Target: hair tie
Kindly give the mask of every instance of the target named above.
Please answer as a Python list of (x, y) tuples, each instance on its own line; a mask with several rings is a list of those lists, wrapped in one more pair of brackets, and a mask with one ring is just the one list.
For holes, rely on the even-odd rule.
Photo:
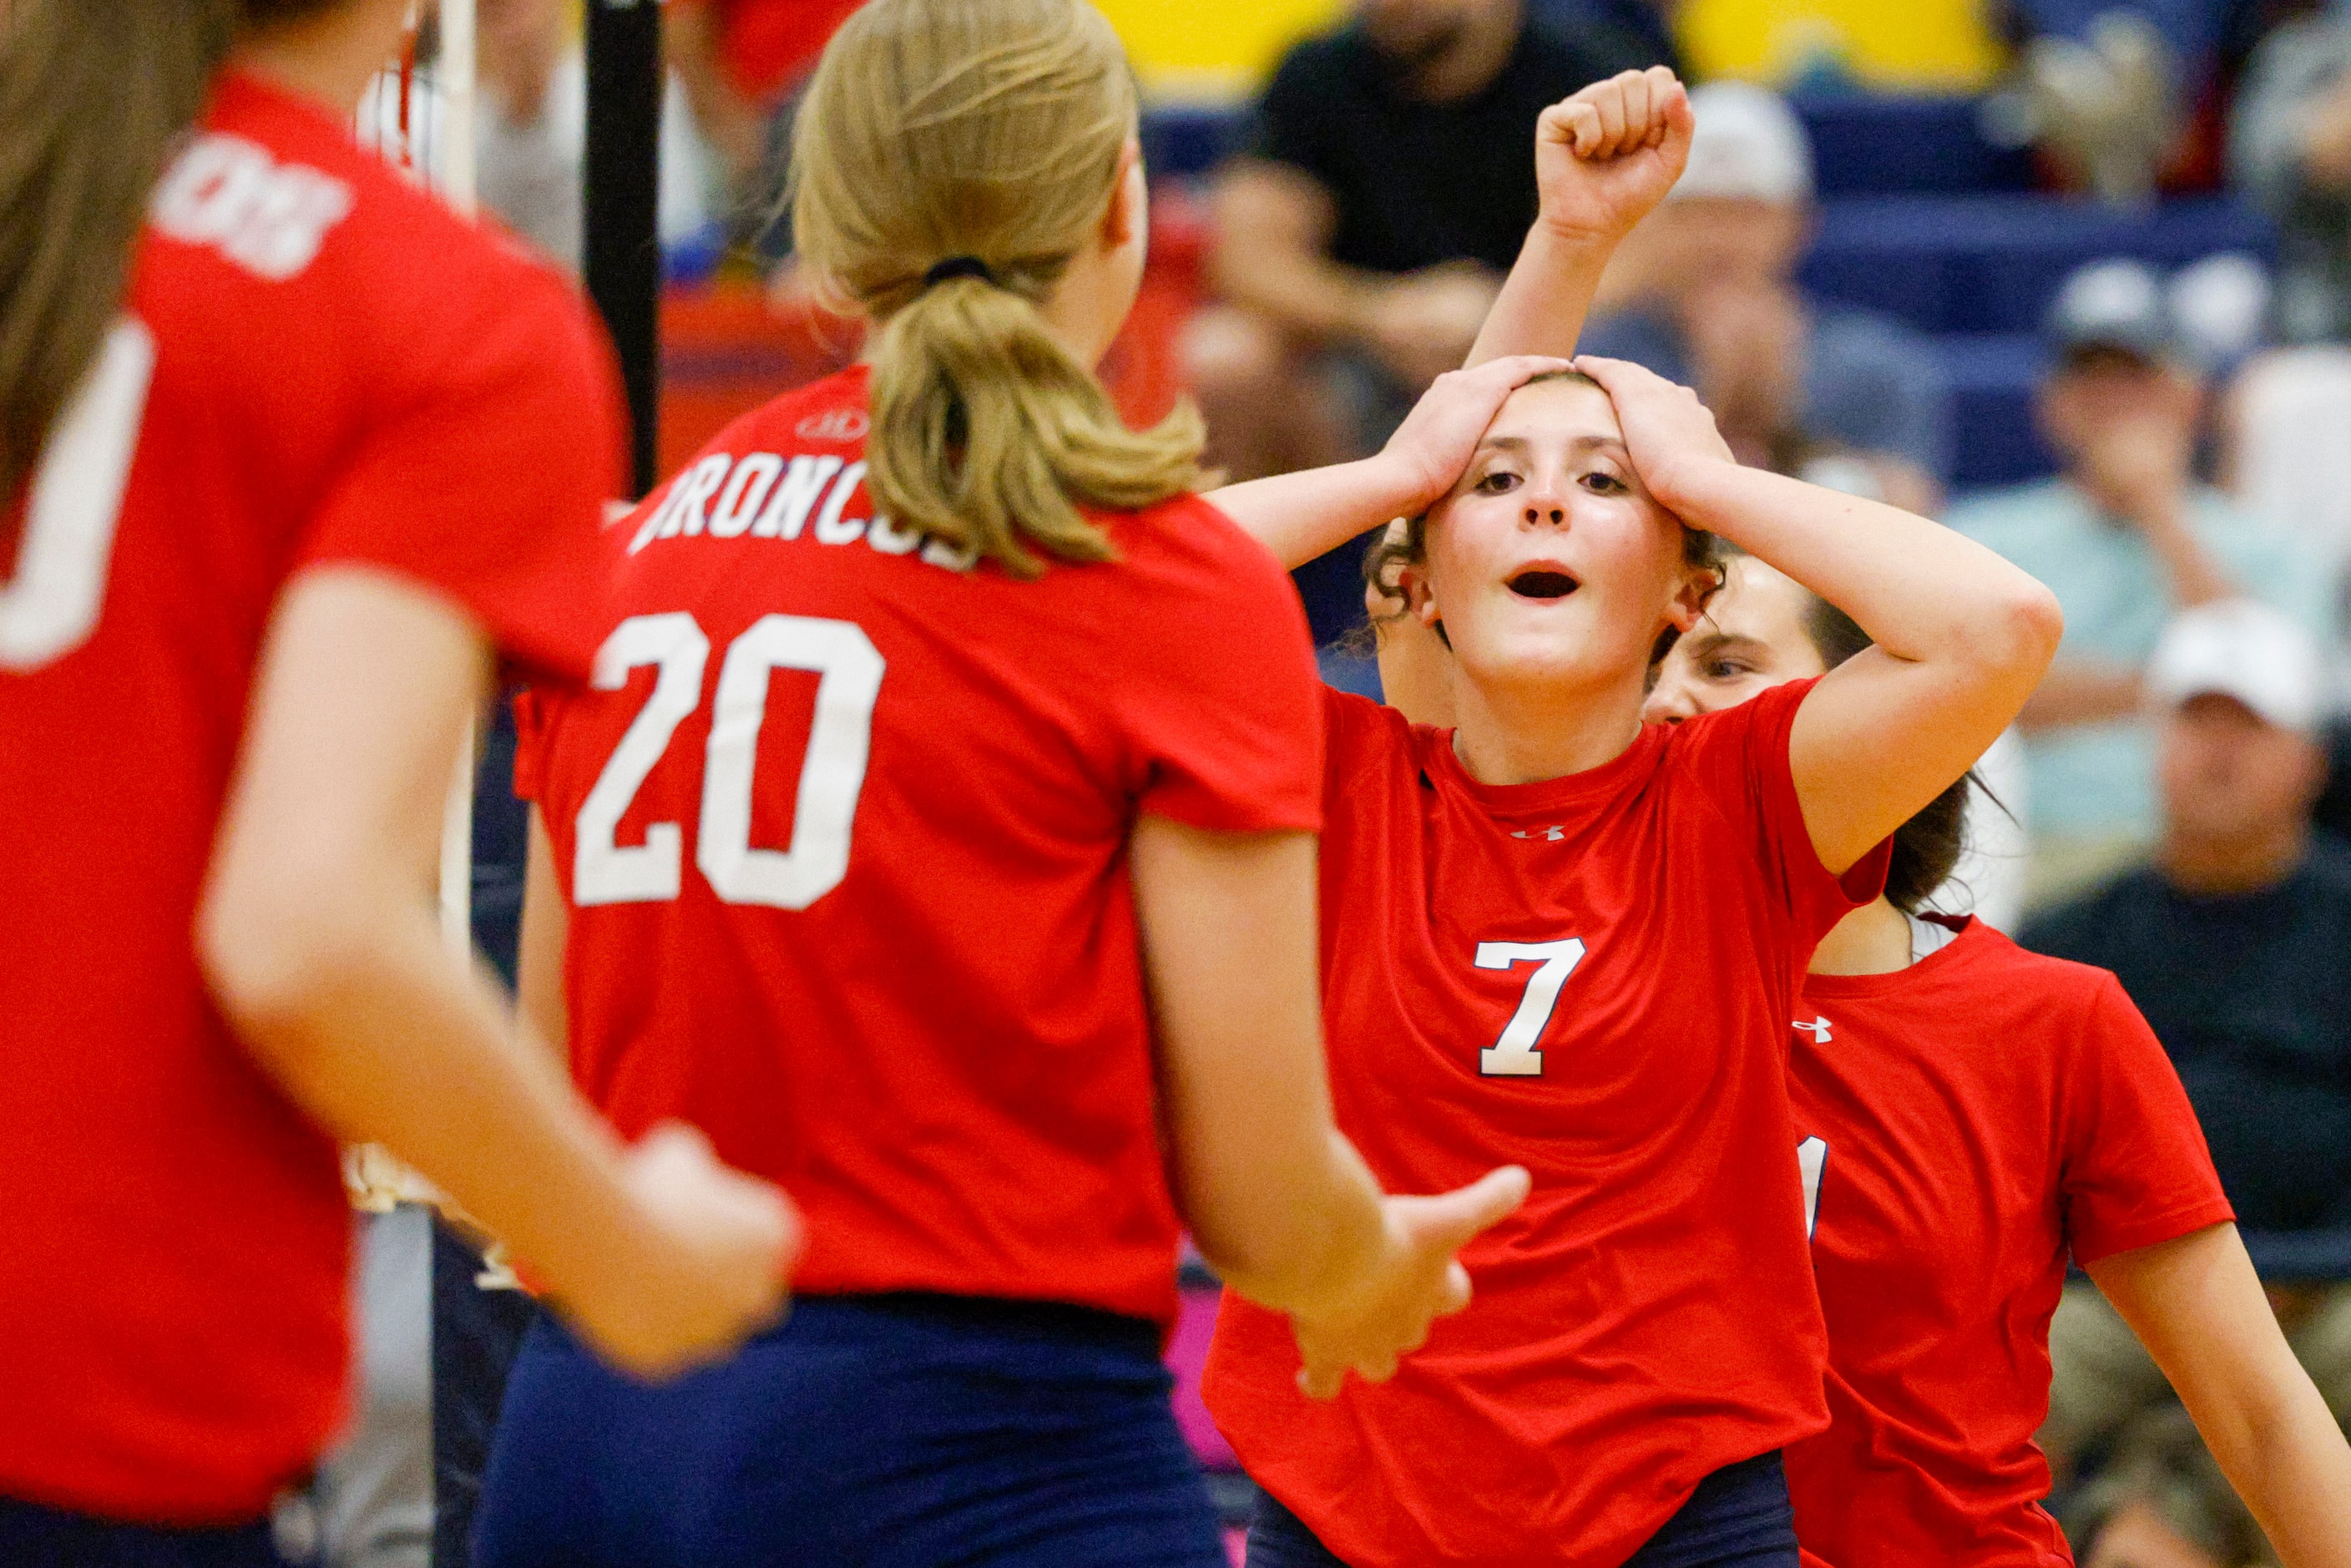
[(999, 286), (997, 276), (987, 264), (977, 256), (966, 255), (948, 257), (930, 267), (923, 277), (923, 287), (926, 289), (949, 279), (967, 277), (976, 277), (991, 286)]

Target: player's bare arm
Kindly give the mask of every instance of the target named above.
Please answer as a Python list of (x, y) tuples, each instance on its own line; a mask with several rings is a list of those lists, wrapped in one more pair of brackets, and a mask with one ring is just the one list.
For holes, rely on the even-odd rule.
[(1714, 531), (1790, 576), (1854, 618), (1877, 644), (1834, 671), (1807, 696), (1791, 736), (1791, 765), (1814, 848), (1829, 869), (1845, 870), (1960, 776), (2015, 718), (2053, 657), (2064, 623), (2054, 597), (2035, 580), (1963, 535), (1891, 507), (1738, 465), (1695, 394), (1631, 363), (1585, 356), (1576, 362), (1610, 393), (1642, 485), (1687, 526)]
[(1209, 497), (1293, 568), (1391, 518), (1416, 514), (1449, 490), (1503, 399), (1528, 378), (1562, 368), (1573, 353), (1604, 268), (1627, 233), (1663, 198), (1686, 163), (1692, 125), (1686, 91), (1669, 68), (1624, 72), (1544, 110), (1536, 129), (1535, 150), (1541, 201), (1539, 215), (1468, 359), (1470, 372), (1505, 363), (1507, 382), (1460, 371), (1438, 379), (1380, 455), (1360, 462), (1225, 487)]
[(544, 1048), (517, 1038), (491, 981), (452, 965), (425, 897), (435, 856), (449, 758), (489, 678), (489, 650), (471, 622), (440, 597), (371, 570), (322, 569), (291, 585), (276, 617), (259, 675), (251, 729), (214, 858), (197, 937), (214, 995), (258, 1063), (315, 1119), (346, 1141), (381, 1143), (427, 1176), (528, 1261), (592, 1341), (623, 1365), (660, 1375), (724, 1352), (778, 1311), (797, 1225), (779, 1193), (720, 1168), (695, 1135), (675, 1132), (627, 1151), (573, 1096)]
[(1569, 368), (1567, 360), (1541, 355), (1516, 355), (1438, 376), (1378, 455), (1359, 461), (1226, 486), (1206, 496), (1275, 554), (1286, 568), (1297, 567), (1395, 517), (1416, 515), (1450, 490), (1504, 400), (1529, 379)]
[(1625, 72), (1589, 87), (1543, 112), (1536, 129), (1535, 152), (1541, 206), (1526, 241), (1470, 352), (1469, 365), (1510, 353), (1573, 354), (1607, 263), (1633, 227), (1662, 201), (1687, 162), (1693, 126), (1687, 91), (1669, 68)]
[(2222, 1224), (2091, 1262), (2087, 1270), (2169, 1378), (2224, 1473), (2255, 1516), (2286, 1568), (2339, 1568), (2351, 1563), (2351, 1448), (2280, 1329), (2234, 1224)]

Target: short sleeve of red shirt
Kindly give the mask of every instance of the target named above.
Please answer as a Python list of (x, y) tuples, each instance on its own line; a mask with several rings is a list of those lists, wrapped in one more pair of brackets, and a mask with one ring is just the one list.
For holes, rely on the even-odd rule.
[(475, 298), (453, 304), (448, 332), (438, 345), (416, 345), (384, 381), (383, 405), (312, 524), (296, 565), (369, 564), (411, 578), (455, 600), (480, 622), (505, 658), (527, 671), (583, 680), (609, 621), (605, 612), (615, 548), (601, 521), (601, 506), (617, 489), (618, 441), (612, 370), (578, 298), (558, 277), (517, 258), (480, 282)]
[(1306, 622), (1295, 591), (1270, 555), (1213, 507), (1189, 497), (1165, 507), (1162, 517), (1184, 532), (1183, 572), (1194, 577), (1168, 612), (1136, 619), (1132, 658), (1120, 672), (1113, 701), (1142, 812), (1199, 828), (1227, 831), (1321, 831), (1322, 768), (1321, 690)]
[(2067, 1102), (2065, 1160), (2060, 1188), (2066, 1233), (2076, 1262), (2085, 1264), (2233, 1219), (2197, 1119), (2171, 1062), (2143, 1017), (2112, 975), (2102, 975), (2081, 1023)]
[(1882, 893), (1890, 855), (1889, 839), (1838, 877), (1823, 865), (1813, 847), (1792, 779), (1789, 749), (1794, 716), (1817, 681), (1809, 679), (1779, 685), (1745, 704), (1685, 722), (1678, 741), (1693, 749), (1692, 762), (1730, 810), (1743, 809), (1754, 815), (1761, 830), (1762, 865), (1807, 938), (1816, 941), (1847, 914)]

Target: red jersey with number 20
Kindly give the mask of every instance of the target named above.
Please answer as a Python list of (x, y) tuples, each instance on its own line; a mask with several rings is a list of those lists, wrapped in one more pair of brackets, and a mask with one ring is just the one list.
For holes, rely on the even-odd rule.
[(1647, 729), (1614, 761), (1558, 780), (1501, 789), (1476, 783), (1454, 757), (1451, 732), (1414, 728), (1390, 709), (1331, 693), (1323, 852), (1324, 1004), (1337, 1120), (1391, 1192), (1444, 1191), (1507, 1161), (1526, 1165), (1534, 1179), (1527, 1204), (1464, 1251), (1478, 1294), (1384, 1385), (1353, 1382), (1334, 1403), (1309, 1403), (1296, 1388), (1297, 1351), (1283, 1319), (1226, 1294), (1205, 1382), (1210, 1408), (1250, 1472), (1353, 1568), (1436, 1564), (1616, 1568), (1717, 1469), (1780, 1448), (1824, 1426), (1820, 1381), (1825, 1342), (1805, 1246), (1780, 1017), (1818, 939), (1883, 880), (1882, 850), (1839, 880), (1814, 855), (1789, 769), (1788, 733), (1808, 682), (1717, 715)]
[(340, 1419), (350, 1220), (332, 1144), (277, 1093), (209, 1005), (191, 930), (269, 614), (287, 580), (309, 567), (366, 567), (441, 593), (525, 665), (584, 676), (602, 624), (608, 548), (599, 519), (619, 453), (610, 371), (583, 306), (558, 276), (465, 224), (363, 150), (325, 110), (233, 75), (156, 192), (120, 323), (34, 478), (13, 576), (0, 587), (0, 1494), (135, 1521), (192, 1523), (251, 1519), (307, 1469)]
[(1786, 1457), (1800, 1538), (1833, 1568), (1895, 1568), (1932, 1562), (1978, 1568), (2056, 1568), (2074, 1560), (2057, 1524), (2041, 1507), (2051, 1476), (2032, 1437), (2047, 1415), (2051, 1371), (2046, 1336), (2070, 1255), (2084, 1264), (2233, 1218), (2191, 1108), (2164, 1051), (2112, 973), (2027, 952), (1972, 918), (1950, 942), (1901, 972), (1808, 978), (1798, 1013), (1791, 1075), (1819, 1285), (1830, 1333), (1830, 1430), (1791, 1448)]
[(697, 1124), (729, 1163), (778, 1181), (804, 1210), (809, 1243), (793, 1284), (802, 1294), (909, 1291), (1056, 1301), (1172, 1322), (1178, 1226), (1162, 1161), (1155, 1109), (1155, 1063), (1125, 845), (1139, 812), (1221, 831), (1317, 829), (1322, 742), (1311, 649), (1296, 596), (1269, 553), (1195, 497), (1102, 518), (1120, 559), (1019, 580), (872, 514), (862, 486), (868, 373), (860, 366), (773, 402), (737, 423), (627, 523), (620, 624), (603, 646), (591, 692), (524, 706), (520, 787), (538, 800), (571, 904), (566, 978), (574, 1075), (625, 1134), (669, 1117)]

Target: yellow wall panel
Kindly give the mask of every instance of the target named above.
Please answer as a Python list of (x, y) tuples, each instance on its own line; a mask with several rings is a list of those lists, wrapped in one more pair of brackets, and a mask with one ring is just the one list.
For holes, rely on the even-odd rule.
[(1120, 32), (1147, 90), (1161, 97), (1208, 98), (1240, 97), (1254, 91), (1290, 44), (1336, 21), (1345, 13), (1344, 0), (1096, 0)]
[(1782, 85), (1823, 57), (1837, 61), (1863, 84), (1917, 91), (1968, 91), (1986, 87), (1999, 66), (1999, 52), (1985, 25), (1980, 0), (1687, 0), (1677, 21), (1693, 70), (1701, 76), (1736, 76)]

